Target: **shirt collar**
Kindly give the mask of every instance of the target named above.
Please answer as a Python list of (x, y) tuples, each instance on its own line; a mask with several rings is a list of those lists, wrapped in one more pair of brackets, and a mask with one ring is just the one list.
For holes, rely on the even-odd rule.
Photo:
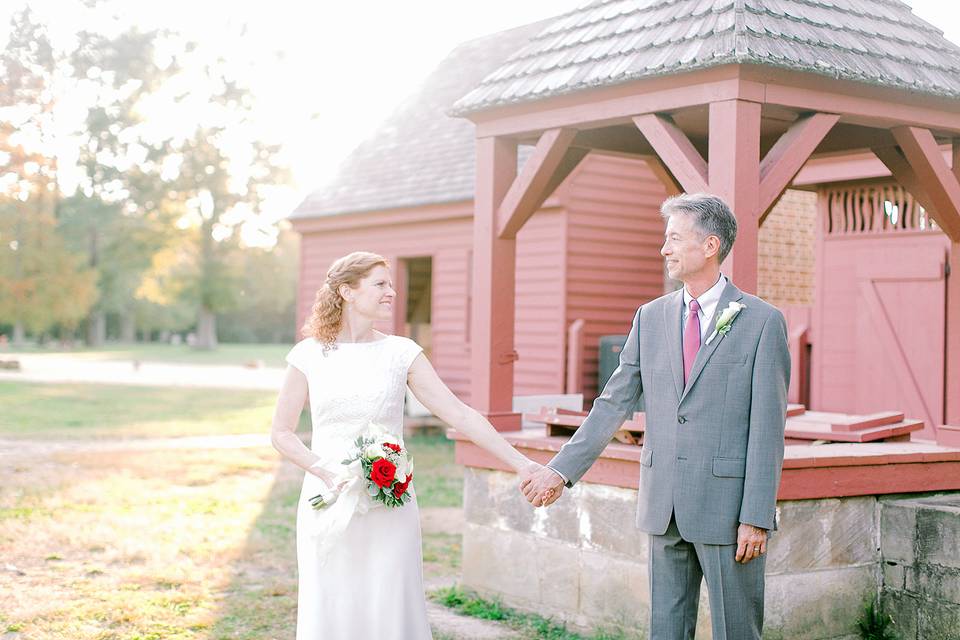
[[(718, 278), (717, 282), (709, 289), (700, 296), (697, 299), (701, 309), (704, 309), (719, 302), (722, 293), (727, 281), (724, 275), (721, 273)], [(689, 304), (693, 297), (684, 285), (683, 290), (683, 299), (685, 308), (689, 308)]]

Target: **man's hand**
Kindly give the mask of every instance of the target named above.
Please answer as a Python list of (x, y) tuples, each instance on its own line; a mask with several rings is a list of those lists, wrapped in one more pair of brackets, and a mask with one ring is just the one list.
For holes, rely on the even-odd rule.
[(766, 553), (767, 530), (763, 529), (747, 524), (740, 524), (738, 528), (737, 542), (736, 561), (746, 564), (752, 560)]
[(520, 490), (533, 506), (548, 506), (561, 496), (564, 485), (563, 479), (555, 472), (546, 466), (536, 465), (537, 468), (530, 468), (521, 474)]

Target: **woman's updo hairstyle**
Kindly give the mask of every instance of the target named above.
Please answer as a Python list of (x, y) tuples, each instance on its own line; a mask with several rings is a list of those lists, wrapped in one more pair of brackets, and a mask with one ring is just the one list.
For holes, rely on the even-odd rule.
[(325, 283), (318, 289), (312, 310), (301, 330), (303, 337), (313, 337), (321, 343), (325, 352), (333, 347), (342, 326), (342, 309), (344, 300), (338, 290), (343, 284), (353, 288), (376, 267), (381, 265), (390, 268), (387, 260), (382, 256), (369, 252), (358, 251), (339, 258), (328, 269)]

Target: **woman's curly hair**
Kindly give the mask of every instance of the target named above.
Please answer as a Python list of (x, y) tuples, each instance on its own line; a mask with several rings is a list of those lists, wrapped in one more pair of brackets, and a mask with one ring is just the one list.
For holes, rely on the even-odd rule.
[(353, 288), (377, 266), (389, 267), (387, 260), (381, 256), (372, 252), (357, 251), (335, 260), (328, 270), (325, 282), (317, 292), (312, 310), (301, 330), (303, 337), (313, 337), (322, 344), (324, 352), (334, 348), (334, 344), (342, 326), (342, 307), (344, 300), (339, 291), (341, 284)]

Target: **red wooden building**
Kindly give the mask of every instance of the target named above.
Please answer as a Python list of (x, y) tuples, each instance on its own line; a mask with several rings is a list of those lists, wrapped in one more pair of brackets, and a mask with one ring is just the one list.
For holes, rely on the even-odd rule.
[[(958, 239), (951, 166), (953, 132), (960, 131), (960, 56), (956, 47), (898, 3), (881, 3), (886, 16), (840, 11), (849, 28), (830, 24), (828, 9), (807, 7), (806, 23), (759, 2), (739, 17), (732, 11), (700, 12), (692, 2), (655, 10), (630, 2), (603, 2), (571, 14), (465, 43), (450, 54), (414, 94), (345, 160), (335, 180), (306, 199), (291, 218), (303, 238), (299, 314), (303, 318), (331, 260), (356, 248), (380, 252), (394, 263), (401, 300), (391, 331), (417, 337), (455, 393), (489, 414), (509, 413), (508, 396), (584, 391), (588, 401), (596, 394), (597, 338), (626, 331), (635, 306), (676, 286), (662, 276), (660, 202), (675, 190), (711, 190), (728, 196), (741, 220), (741, 236), (726, 271), (740, 284), (787, 311), (796, 369), (790, 399), (820, 410), (860, 413), (894, 409), (925, 420), (928, 438), (946, 421), (948, 397), (960, 398), (958, 332), (958, 293), (948, 297), (951, 238)], [(891, 51), (885, 54), (815, 45), (851, 30)], [(809, 31), (806, 42), (785, 33), (799, 23)], [(745, 53), (720, 53), (737, 37)], [(453, 104), (474, 122), (448, 115)]]

